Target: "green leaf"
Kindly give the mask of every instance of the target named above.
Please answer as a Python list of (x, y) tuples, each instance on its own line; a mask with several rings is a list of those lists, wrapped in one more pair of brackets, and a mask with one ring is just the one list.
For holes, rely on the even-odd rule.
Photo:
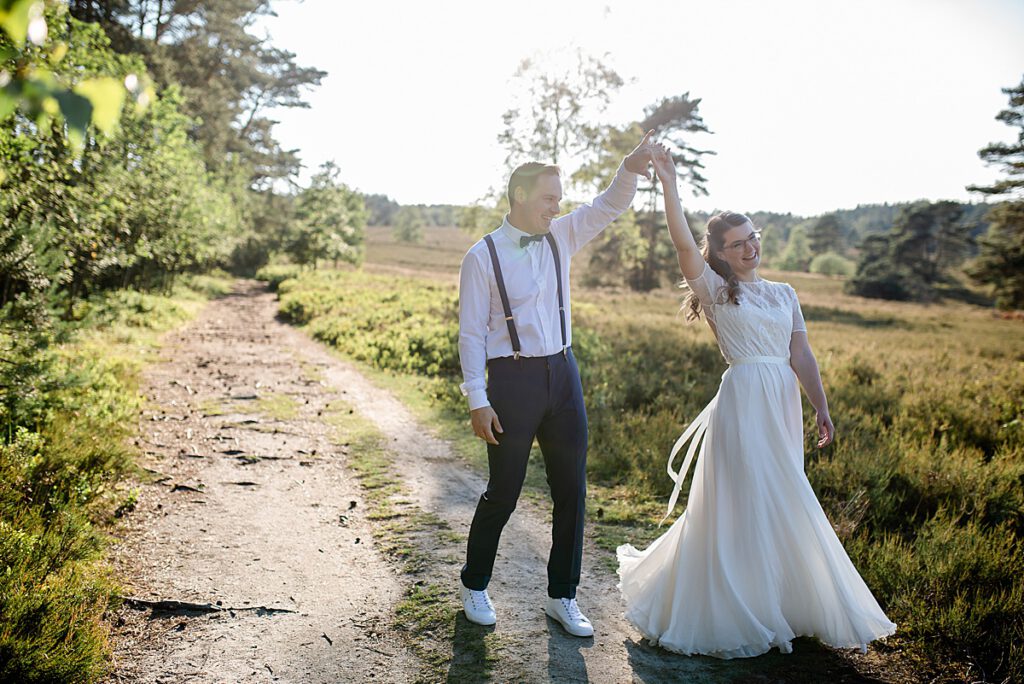
[(58, 101), (62, 113), (69, 128), (69, 135), (77, 134), (83, 136), (92, 116), (93, 106), (89, 99), (76, 93), (64, 91), (57, 91), (53, 95)]
[(5, 120), (8, 116), (14, 112), (18, 105), (19, 99), (18, 95), (11, 86), (15, 84), (9, 84), (8, 86), (0, 90), (0, 121)]
[(66, 55), (69, 49), (67, 43), (63, 42), (58, 42), (53, 48), (49, 57), (49, 61), (51, 65), (56, 65), (60, 63)]
[(75, 93), (88, 99), (92, 107), (92, 122), (100, 130), (109, 135), (116, 126), (124, 99), (125, 89), (118, 80), (111, 77), (98, 77), (81, 82), (73, 89)]
[(31, 8), (39, 0), (0, 0), (0, 26), (10, 37), (13, 43), (19, 48), (23, 47), (27, 33)]

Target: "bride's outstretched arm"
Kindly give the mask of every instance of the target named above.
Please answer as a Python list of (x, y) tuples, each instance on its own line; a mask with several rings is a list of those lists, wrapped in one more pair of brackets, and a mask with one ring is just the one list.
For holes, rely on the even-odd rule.
[(822, 449), (834, 440), (835, 430), (830, 417), (827, 400), (821, 379), (818, 364), (809, 344), (806, 332), (802, 331), (796, 331), (792, 333), (790, 348), (790, 364), (816, 412), (816, 421), (819, 439), (817, 446)]
[(676, 249), (678, 261), (682, 274), (688, 279), (693, 280), (701, 276), (704, 268), (704, 260), (689, 228), (680, 201), (676, 180), (676, 169), (670, 153), (662, 144), (653, 144), (651, 148), (652, 163), (663, 186), (666, 216), (671, 238)]

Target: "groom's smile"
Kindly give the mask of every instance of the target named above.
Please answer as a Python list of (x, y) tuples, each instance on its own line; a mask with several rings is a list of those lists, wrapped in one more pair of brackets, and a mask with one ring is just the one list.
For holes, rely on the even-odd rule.
[[(562, 188), (560, 179), (557, 175), (549, 174), (540, 177), (522, 204), (518, 208), (522, 208), (523, 212), (515, 212), (516, 215), (510, 217), (517, 228), (533, 234), (549, 232), (551, 222), (560, 214), (560, 203), (562, 196)], [(525, 225), (517, 225), (515, 220), (520, 220)]]

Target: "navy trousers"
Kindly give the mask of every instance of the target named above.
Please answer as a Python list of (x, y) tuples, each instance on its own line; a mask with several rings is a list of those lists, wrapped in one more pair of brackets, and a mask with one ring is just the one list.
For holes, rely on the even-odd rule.
[(461, 574), (463, 585), (472, 590), (485, 590), (491, 577), (501, 531), (516, 507), (524, 480), (531, 447), (536, 437), (542, 452), (554, 506), (551, 549), (547, 569), (549, 597), (574, 598), (580, 580), (586, 491), (587, 421), (577, 363), (570, 349), (567, 354), (515, 359), (508, 357), (488, 360), (487, 395), (505, 432), (496, 435), (499, 445), (488, 444), (489, 479), (486, 491), (479, 500), (469, 533), (466, 563)]

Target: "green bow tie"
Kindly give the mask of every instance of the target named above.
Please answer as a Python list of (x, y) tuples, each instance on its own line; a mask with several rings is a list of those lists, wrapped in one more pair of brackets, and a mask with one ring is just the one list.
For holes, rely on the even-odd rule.
[(521, 248), (525, 248), (528, 244), (535, 241), (539, 242), (545, 238), (549, 234), (547, 233), (526, 236), (520, 237), (520, 244)]

